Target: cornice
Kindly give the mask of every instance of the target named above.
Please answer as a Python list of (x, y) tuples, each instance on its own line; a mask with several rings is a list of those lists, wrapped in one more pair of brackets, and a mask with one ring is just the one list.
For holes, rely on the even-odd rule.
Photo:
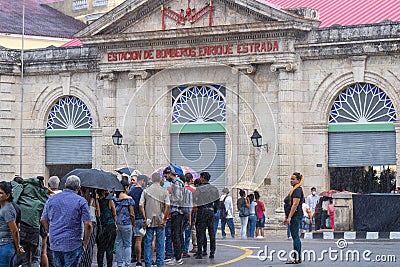
[(203, 43), (215, 42), (234, 41), (265, 38), (270, 39), (284, 38), (293, 39), (299, 35), (312, 30), (312, 28), (303, 24), (299, 24), (287, 21), (283, 22), (268, 24), (269, 23), (258, 23), (247, 25), (228, 25), (209, 28), (208, 27), (177, 30), (161, 31), (123, 34), (104, 36), (97, 36), (81, 39), (86, 44), (93, 45), (101, 49), (120, 47), (129, 47), (133, 46), (138, 47), (178, 45), (179, 44), (183, 45), (187, 44), (189, 45)]

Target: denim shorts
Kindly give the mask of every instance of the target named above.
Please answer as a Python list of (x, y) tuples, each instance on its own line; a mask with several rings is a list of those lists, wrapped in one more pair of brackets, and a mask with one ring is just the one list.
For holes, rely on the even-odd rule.
[(256, 228), (264, 228), (265, 226), (265, 216), (263, 213), (263, 217), (261, 219), (257, 219), (256, 224)]
[(137, 219), (136, 221), (135, 219), (134, 235), (135, 237), (139, 237), (141, 236), (139, 232), (139, 231), (142, 227), (143, 221), (145, 220), (141, 219)]

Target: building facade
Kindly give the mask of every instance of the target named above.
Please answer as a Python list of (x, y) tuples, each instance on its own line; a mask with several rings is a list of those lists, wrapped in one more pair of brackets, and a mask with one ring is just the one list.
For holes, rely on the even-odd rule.
[[(40, 175), (63, 175), (74, 167), (94, 167), (110, 170), (127, 165), (148, 174), (169, 162), (189, 166), (198, 171), (209, 171), (212, 175), (212, 182), (219, 187), (233, 187), (241, 182), (248, 181), (256, 184), (269, 208), (268, 215), (281, 205), (290, 188), (289, 181), (290, 174), (298, 170), (304, 174), (306, 192), (312, 185), (322, 190), (330, 188), (329, 169), (350, 166), (365, 166), (398, 165), (399, 129), (398, 122), (400, 72), (398, 68), (400, 53), (398, 34), (400, 26), (397, 22), (341, 27), (318, 28), (318, 13), (313, 10), (291, 13), (258, 1), (216, 0), (201, 4), (184, 1), (128, 0), (86, 27), (76, 35), (84, 43), (84, 47), (54, 48), (25, 51), (24, 76), (19, 65), (19, 51), (0, 49), (0, 136), (0, 172), (3, 179), (10, 179), (21, 170), (24, 177)], [(258, 129), (269, 149), (255, 149), (251, 144), (250, 137), (254, 129)], [(122, 132), (125, 146), (114, 146), (111, 137), (117, 128)]]

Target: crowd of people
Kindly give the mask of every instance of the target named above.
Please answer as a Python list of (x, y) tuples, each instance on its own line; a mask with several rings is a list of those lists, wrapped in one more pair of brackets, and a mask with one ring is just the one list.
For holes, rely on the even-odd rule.
[(199, 260), (207, 256), (211, 259), (215, 257), (216, 249), (216, 235), (220, 224), (222, 237), (226, 238), (225, 226), (228, 226), (232, 238), (236, 238), (234, 222), (235, 211), (239, 212), (241, 228), (240, 238), (260, 238), (264, 237), (265, 207), (260, 200), (260, 194), (256, 191), (248, 196), (244, 190), (240, 190), (235, 210), (229, 188), (224, 188), (221, 195), (217, 188), (209, 183), (211, 177), (208, 172), (202, 172), (199, 179), (193, 179), (192, 173), (177, 175), (172, 165), (163, 170), (163, 177), (157, 172), (153, 173), (150, 178), (145, 175), (137, 174), (122, 176), (121, 183), (124, 190), (120, 192), (113, 192), (81, 186), (80, 177), (72, 175), (67, 178), (63, 190), (60, 190), (60, 179), (56, 176), (49, 177), (48, 187), (44, 186), (44, 177), (24, 179), (17, 177), (11, 182), (0, 182), (0, 266), (84, 266), (92, 266), (95, 248), (97, 251), (97, 266), (112, 267), (115, 256), (118, 267), (128, 267), (135, 261), (137, 266), (147, 266), (182, 265), (184, 258), (193, 257)]

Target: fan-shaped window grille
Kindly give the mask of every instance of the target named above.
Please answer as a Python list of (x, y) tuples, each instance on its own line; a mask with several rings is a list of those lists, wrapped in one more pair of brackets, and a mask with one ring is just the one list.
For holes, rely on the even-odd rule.
[(218, 85), (205, 85), (201, 86), (185, 86), (174, 88), (172, 92), (173, 96), (173, 108), (172, 123), (194, 123), (217, 122), (225, 122), (226, 118), (225, 97), (225, 88)]
[(331, 109), (329, 121), (331, 123), (359, 123), (382, 122), (396, 122), (396, 112), (390, 98), (381, 89), (374, 85), (366, 83), (358, 83), (345, 88), (335, 101)]
[(47, 124), (47, 129), (69, 129), (67, 130), (76, 129), (90, 129), (92, 126), (92, 122), (93, 122), (91, 114), (87, 106), (79, 99), (73, 96), (68, 96), (60, 99), (58, 101), (52, 108), (48, 117)]

